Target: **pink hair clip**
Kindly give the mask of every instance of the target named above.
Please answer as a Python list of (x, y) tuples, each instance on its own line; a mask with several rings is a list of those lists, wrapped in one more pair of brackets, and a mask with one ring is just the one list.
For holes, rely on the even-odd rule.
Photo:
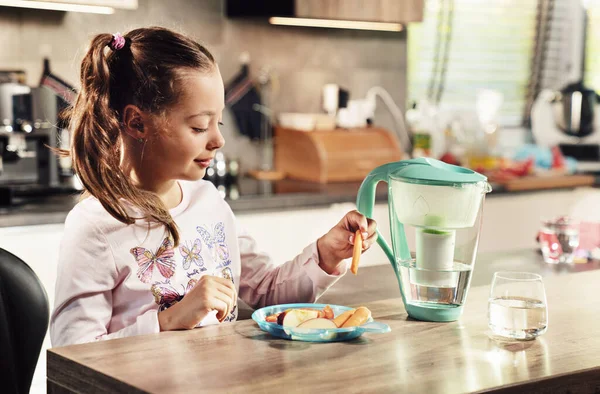
[(116, 51), (122, 49), (125, 45), (126, 41), (124, 37), (119, 33), (115, 33), (114, 35), (113, 33), (113, 38), (109, 45), (110, 48), (114, 51)]

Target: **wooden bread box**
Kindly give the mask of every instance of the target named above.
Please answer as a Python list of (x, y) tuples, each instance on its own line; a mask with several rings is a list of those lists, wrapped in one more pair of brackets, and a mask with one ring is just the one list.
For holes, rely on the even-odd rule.
[(371, 170), (383, 164), (401, 160), (404, 155), (394, 133), (383, 128), (373, 127), (364, 128), (303, 131), (275, 126), (274, 157), (276, 171), (285, 173), (286, 178), (323, 183), (362, 181)]

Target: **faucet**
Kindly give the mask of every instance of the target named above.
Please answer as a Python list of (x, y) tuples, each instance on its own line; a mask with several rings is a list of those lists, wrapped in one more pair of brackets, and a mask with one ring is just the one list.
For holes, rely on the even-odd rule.
[(402, 112), (396, 104), (390, 94), (383, 88), (379, 86), (374, 86), (367, 91), (366, 100), (368, 104), (368, 113), (370, 114), (369, 118), (373, 118), (376, 106), (377, 97), (380, 97), (393, 117), (395, 122), (396, 133), (404, 149), (409, 155), (412, 151), (412, 145)]

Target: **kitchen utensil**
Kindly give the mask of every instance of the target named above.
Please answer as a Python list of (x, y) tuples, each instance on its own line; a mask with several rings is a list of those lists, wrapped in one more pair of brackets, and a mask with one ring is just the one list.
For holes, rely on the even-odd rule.
[[(365, 179), (360, 187), (357, 199), (358, 211), (372, 218), (376, 187), (380, 181), (388, 182), (388, 198), (392, 245), (391, 249), (380, 233), (377, 241), (389, 259), (396, 274), (404, 304), (409, 316), (419, 320), (432, 321), (452, 321), (459, 318), (466, 299), (476, 255), (484, 197), (491, 189), (486, 177), (469, 169), (451, 165), (429, 158), (419, 158), (385, 164), (373, 170)], [(408, 239), (415, 239), (415, 247), (410, 250)]]
[(336, 84), (325, 84), (322, 89), (322, 107), (325, 112), (331, 117), (335, 118), (337, 113), (338, 109), (347, 107), (346, 106), (349, 98), (349, 94), (348, 90), (342, 88)]
[(532, 107), (531, 116), (532, 131), (536, 144), (546, 147), (560, 146), (562, 153), (578, 160), (577, 171), (585, 171), (596, 172), (600, 171), (600, 118), (598, 114), (599, 98), (595, 91), (587, 88), (581, 83), (576, 83), (567, 86), (560, 91), (543, 90), (539, 94)]
[(383, 164), (402, 159), (402, 150), (392, 132), (378, 127), (362, 128), (346, 130), (341, 129), (323, 130), (308, 132), (276, 126), (275, 131), (275, 168), (290, 178), (320, 183), (362, 181), (371, 169)]
[(336, 119), (326, 114), (300, 113), (280, 113), (278, 116), (278, 123), (280, 127), (306, 131), (335, 129), (336, 125)]

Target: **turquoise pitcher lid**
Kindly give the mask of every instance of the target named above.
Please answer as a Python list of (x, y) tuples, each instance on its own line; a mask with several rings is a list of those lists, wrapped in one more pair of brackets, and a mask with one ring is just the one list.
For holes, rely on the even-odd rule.
[(431, 158), (417, 158), (413, 159), (405, 160), (399, 162), (400, 166), (389, 174), (393, 178), (400, 178), (412, 183), (427, 184), (446, 185), (470, 183), (487, 182), (487, 177), (467, 168), (453, 165)]

